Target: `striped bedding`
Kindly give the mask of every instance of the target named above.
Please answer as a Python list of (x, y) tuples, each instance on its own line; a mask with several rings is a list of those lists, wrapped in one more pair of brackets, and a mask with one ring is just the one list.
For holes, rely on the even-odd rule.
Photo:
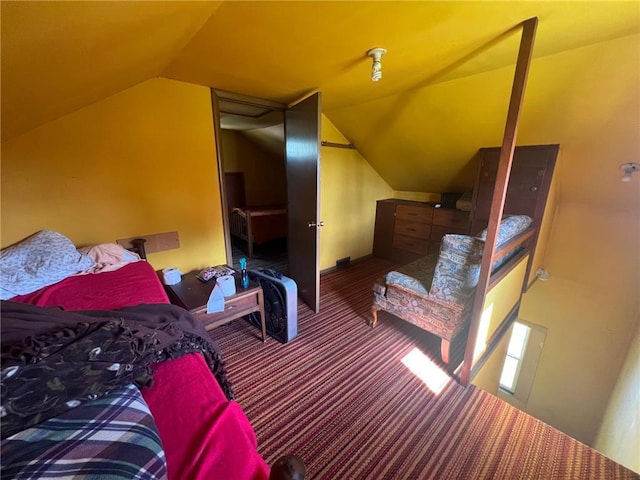
[(2, 441), (2, 455), (0, 461), (1, 479), (107, 478), (115, 480), (120, 479), (151, 480), (168, 478), (165, 456), (155, 422), (138, 388), (133, 385), (126, 385), (98, 399), (87, 402), (36, 426), (22, 431)]

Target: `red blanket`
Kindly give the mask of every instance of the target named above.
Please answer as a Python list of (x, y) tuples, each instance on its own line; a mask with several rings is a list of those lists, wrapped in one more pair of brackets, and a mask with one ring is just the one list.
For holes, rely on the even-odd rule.
[(153, 387), (143, 389), (142, 393), (155, 419), (167, 458), (167, 465), (170, 479), (187, 478), (191, 480), (228, 479), (241, 480), (266, 480), (269, 476), (269, 468), (257, 451), (255, 434), (240, 406), (235, 401), (227, 401), (221, 389), (208, 369), (202, 355), (190, 354), (183, 357), (157, 365)]
[(108, 310), (141, 304), (170, 303), (163, 286), (152, 266), (145, 261), (131, 263), (115, 271), (73, 276), (59, 282), (26, 295), (13, 297), (11, 301), (41, 306), (60, 306), (67, 310), (84, 310), (99, 309)]

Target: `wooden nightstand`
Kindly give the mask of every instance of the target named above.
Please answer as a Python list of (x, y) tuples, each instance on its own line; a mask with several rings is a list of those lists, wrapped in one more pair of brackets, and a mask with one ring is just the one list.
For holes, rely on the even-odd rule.
[(264, 307), (264, 300), (262, 288), (256, 282), (251, 282), (248, 288), (241, 288), (239, 274), (234, 275), (236, 283), (236, 294), (225, 298), (225, 307), (223, 312), (206, 313), (206, 305), (214, 285), (215, 281), (203, 282), (197, 279), (193, 271), (182, 276), (182, 281), (176, 285), (165, 286), (168, 295), (172, 303), (188, 310), (196, 316), (204, 325), (207, 330), (211, 329), (254, 312), (260, 312), (262, 335), (262, 342), (266, 341), (266, 327)]

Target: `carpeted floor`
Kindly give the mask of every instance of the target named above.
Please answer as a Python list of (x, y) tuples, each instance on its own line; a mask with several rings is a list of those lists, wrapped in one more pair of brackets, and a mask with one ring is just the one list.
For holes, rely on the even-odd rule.
[(276, 270), (286, 275), (288, 272), (287, 239), (277, 239), (254, 247), (254, 257), (248, 258), (246, 251), (247, 249), (245, 241), (232, 237), (232, 249), (233, 267), (239, 270), (239, 260), (243, 257), (247, 258), (247, 264), (249, 269), (258, 270), (265, 268)]
[(270, 337), (264, 345), (259, 339), (259, 330), (242, 320), (211, 331), (211, 335), (221, 345), (238, 400), (254, 426), (262, 455), (271, 463), (281, 455), (290, 453), (300, 455), (306, 464), (308, 479), (529, 479), (640, 478), (586, 446), (473, 386), (463, 388), (439, 371), (441, 392), (435, 392), (405, 366), (406, 358), (417, 358), (424, 373), (430, 378), (441, 369), (438, 338), (383, 313), (375, 330), (367, 325), (372, 299), (371, 287), (375, 278), (389, 270), (392, 264), (378, 259), (372, 259), (323, 275), (321, 282), (321, 312), (315, 315), (303, 304), (298, 309), (299, 336), (288, 344), (281, 344)]

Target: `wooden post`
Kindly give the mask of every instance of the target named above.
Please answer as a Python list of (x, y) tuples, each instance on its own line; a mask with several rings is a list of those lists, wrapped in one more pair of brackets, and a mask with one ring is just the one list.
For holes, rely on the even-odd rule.
[(489, 288), (489, 283), (499, 224), (503, 213), (506, 193), (516, 142), (519, 119), (524, 96), (527, 78), (532, 56), (536, 29), (538, 21), (537, 16), (523, 22), (523, 28), (504, 133), (490, 213), (485, 244), (482, 259), (479, 282), (476, 291), (464, 358), (459, 381), (466, 386), (470, 381), (470, 375), (473, 364), (476, 340), (484, 307), (484, 300)]

